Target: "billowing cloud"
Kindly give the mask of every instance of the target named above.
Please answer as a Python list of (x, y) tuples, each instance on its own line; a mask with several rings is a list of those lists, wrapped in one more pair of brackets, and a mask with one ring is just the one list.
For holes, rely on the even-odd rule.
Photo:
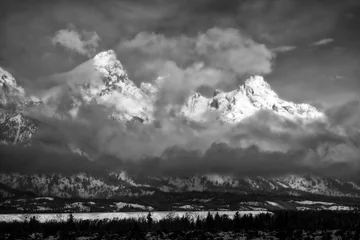
[(322, 39), (318, 41), (316, 41), (310, 44), (310, 46), (319, 46), (328, 44), (334, 41), (334, 39), (330, 38), (324, 38), (326, 39)]
[(181, 35), (177, 37), (167, 37), (152, 33), (139, 33), (133, 39), (120, 43), (118, 48), (119, 56), (125, 55), (131, 58), (124, 58), (124, 66), (130, 66), (129, 73), (135, 79), (147, 81), (152, 77), (162, 76), (165, 78), (161, 87), (158, 102), (158, 109), (164, 109), (164, 104), (177, 105), (182, 105), (188, 96), (202, 86), (207, 86), (213, 88), (231, 89), (238, 85), (239, 78), (249, 75), (258, 74), (267, 74), (271, 72), (272, 68), (272, 61), (275, 56), (264, 44), (257, 43), (248, 36), (239, 30), (231, 28), (222, 29), (220, 28), (212, 28), (204, 32), (200, 33), (193, 37)]
[[(230, 0), (225, 3), (216, 0), (202, 1), (111, 1), (106, 2), (59, 1), (55, 6), (40, 0), (20, 8), (14, 3), (11, 13), (0, 16), (5, 24), (1, 24), (0, 33), (4, 37), (0, 43), (0, 56), (5, 62), (25, 74), (30, 79), (20, 79), (32, 86), (44, 98), (44, 104), (25, 114), (43, 124), (34, 140), (63, 147), (61, 154), (56, 153), (55, 160), (68, 157), (67, 144), (71, 143), (101, 162), (107, 157), (123, 160), (145, 172), (170, 174), (220, 172), (224, 174), (242, 174), (267, 175), (300, 172), (315, 172), (337, 175), (336, 170), (342, 168), (353, 174), (359, 169), (356, 160), (360, 136), (357, 124), (356, 103), (352, 103), (327, 112), (330, 118), (330, 126), (318, 123), (308, 124), (301, 122), (296, 124), (263, 112), (236, 126), (227, 126), (213, 123), (201, 124), (173, 117), (190, 94), (202, 87), (232, 89), (247, 75), (273, 73), (274, 53), (288, 52), (304, 44), (327, 35), (337, 26), (339, 15), (349, 8), (348, 1), (331, 1), (326, 6), (317, 1), (275, 0), (236, 1)], [(28, 74), (36, 76), (57, 72), (66, 72), (84, 60), (82, 56), (91, 57), (99, 47), (113, 48), (115, 44), (120, 59), (135, 82), (151, 81), (163, 75), (156, 104), (155, 124), (136, 124), (131, 128), (117, 123), (108, 118), (115, 109), (92, 102), (86, 106), (81, 97), (79, 85), (102, 80), (85, 68), (75, 74), (54, 76), (35, 81)], [(331, 75), (341, 74), (350, 79), (345, 73), (356, 73), (357, 55), (328, 55), (305, 55), (305, 51), (296, 51), (284, 55), (283, 62), (277, 62), (277, 71), (272, 79), (277, 78), (279, 86), (288, 84), (285, 97), (298, 101), (319, 99), (321, 91), (331, 85), (318, 80), (330, 70)], [(18, 159), (40, 159), (39, 168), (46, 163), (51, 164), (51, 155), (58, 150), (42, 146), (20, 153), (19, 149), (10, 147), (3, 156), (8, 157), (17, 153)], [(341, 165), (334, 159), (327, 159), (327, 153), (336, 145), (341, 145), (341, 151), (352, 152), (343, 154)], [(69, 60), (68, 55), (53, 46), (53, 43), (76, 53), (79, 58)], [(180, 146), (167, 161), (158, 157), (164, 152), (168, 155), (173, 146)], [(69, 113), (75, 104), (81, 104), (75, 118)], [(329, 58), (341, 62), (342, 71), (332, 72), (340, 64), (335, 61), (329, 65)], [(78, 28), (59, 29), (70, 22), (74, 23)], [(299, 82), (311, 85), (304, 89), (296, 87)], [(346, 83), (342, 81), (335, 87), (338, 92)], [(344, 29), (345, 38), (355, 35)], [(325, 71), (319, 71), (319, 64), (326, 65)], [(155, 165), (147, 165), (155, 155)], [(64, 166), (71, 168), (73, 163), (65, 162)], [(330, 39), (324, 39), (319, 44), (329, 43)], [(357, 90), (356, 85), (349, 85), (349, 89)], [(45, 11), (32, 11), (39, 6)], [(177, 18), (172, 17), (178, 12), (183, 13)], [(163, 111), (170, 107), (172, 111)], [(343, 96), (350, 95), (346, 91)]]
[(53, 45), (59, 45), (67, 50), (89, 57), (93, 56), (96, 52), (99, 45), (100, 38), (96, 32), (92, 32), (83, 30), (84, 31), (78, 31), (75, 27), (71, 27), (57, 31), (53, 38), (51, 40)]
[[(214, 88), (236, 83), (236, 77), (249, 74), (253, 71), (271, 71), (272, 52), (264, 46), (246, 38), (239, 43), (242, 35), (238, 31), (217, 29), (214, 33), (205, 32), (194, 37), (184, 36), (171, 38), (159, 35), (144, 33), (119, 45), (120, 51), (134, 53), (132, 61), (138, 60), (139, 69), (150, 74), (164, 76), (162, 80), (158, 80), (159, 91), (156, 103), (155, 122), (147, 124), (128, 123), (135, 125), (131, 127), (121, 124), (107, 117), (116, 111), (115, 106), (98, 104), (95, 100), (85, 104), (79, 86), (101, 82), (101, 76), (92, 70), (91, 60), (70, 72), (55, 76), (50, 89), (45, 87), (45, 95), (50, 94), (44, 104), (26, 114), (31, 117), (45, 124), (46, 128), (40, 129), (35, 139), (40, 142), (50, 142), (62, 146), (72, 144), (99, 161), (108, 155), (122, 161), (132, 171), (145, 171), (149, 174), (157, 175), (218, 173), (236, 175), (279, 175), (289, 173), (304, 173), (308, 172), (337, 175), (335, 165), (341, 164), (344, 169), (358, 170), (356, 158), (357, 151), (354, 131), (341, 132), (337, 129), (349, 124), (342, 116), (352, 112), (352, 108), (343, 114), (336, 108), (330, 115), (332, 125), (318, 122), (289, 121), (268, 112), (261, 112), (236, 125), (220, 124), (216, 122), (196, 123), (176, 116), (180, 108), (189, 95), (199, 87), (206, 85)], [(329, 153), (328, 149), (338, 145), (350, 146), (353, 153), (340, 161), (324, 160)], [(81, 103), (75, 119), (69, 112), (77, 102)], [(267, 64), (255, 67), (250, 64), (256, 60)], [(224, 40), (216, 33), (224, 31)], [(240, 55), (248, 55), (243, 61)], [(232, 52), (239, 53), (233, 58)], [(340, 151), (349, 151), (345, 148)]]
[[(145, 32), (137, 34), (134, 39), (120, 43), (119, 47), (120, 57), (122, 52), (132, 52), (140, 54), (145, 57), (145, 62), (156, 60), (169, 61), (175, 61), (181, 68), (199, 62), (203, 62), (206, 66), (232, 72), (239, 75), (252, 74), (267, 74), (271, 72), (272, 60), (274, 56), (272, 52), (263, 44), (257, 43), (244, 33), (239, 30), (231, 28), (222, 29), (220, 28), (212, 28), (193, 37), (184, 36), (172, 37)], [(138, 56), (136, 60), (141, 60)], [(127, 60), (124, 59), (125, 66)]]
[[(110, 120), (106, 116), (110, 113), (101, 106), (94, 105), (80, 107), (77, 120), (63, 114), (61, 118), (48, 117), (37, 114), (36, 118), (46, 124), (47, 128), (42, 128), (35, 137), (35, 142), (45, 142), (57, 146), (73, 144), (99, 162), (110, 156), (116, 159), (123, 169), (144, 175), (181, 176), (197, 174), (207, 174), (212, 173), (239, 176), (275, 176), (292, 173), (310, 173), (341, 177), (356, 177), (359, 171), (359, 159), (355, 158), (360, 153), (359, 148), (352, 144), (355, 133), (343, 134), (323, 123), (306, 123), (289, 121), (268, 112), (260, 112), (245, 121), (234, 126), (222, 125), (215, 123), (193, 123), (179, 119), (167, 119), (160, 128), (154, 124), (140, 124), (132, 128), (125, 127), (115, 121)], [(336, 149), (339, 145), (352, 146), (355, 159), (346, 159), (339, 161), (335, 159), (324, 159), (331, 149)], [(39, 148), (35, 145), (36, 150), (29, 150), (32, 158), (43, 161), (43, 156), (48, 156), (52, 151), (58, 156), (70, 156), (70, 152), (56, 148), (43, 146)], [(16, 159), (18, 154), (13, 154)], [(63, 164), (68, 165), (69, 161)]]

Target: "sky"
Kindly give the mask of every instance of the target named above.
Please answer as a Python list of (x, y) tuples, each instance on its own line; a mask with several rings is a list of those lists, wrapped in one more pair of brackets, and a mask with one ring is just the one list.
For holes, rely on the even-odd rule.
[[(310, 103), (331, 116), (335, 127), (344, 123), (356, 124), (360, 97), (360, 0), (228, 0), (224, 1), (212, 0), (188, 0), (178, 1), (156, 0), (80, 0), (76, 1), (64, 0), (49, 1), (41, 0), (1, 0), (0, 5), (0, 65), (14, 75), (18, 83), (26, 89), (43, 88), (38, 83), (52, 75), (69, 71), (104, 50), (113, 49), (128, 72), (130, 78), (138, 85), (144, 81), (152, 81), (156, 76), (159, 65), (166, 66), (164, 73), (177, 71), (179, 75), (206, 74), (197, 70), (193, 62), (200, 61), (209, 66), (208, 71), (217, 76), (198, 82), (187, 81), (189, 88), (181, 89), (187, 93), (195, 88), (201, 88), (205, 80), (210, 87), (201, 89), (205, 95), (211, 95), (214, 87), (230, 90), (243, 83), (249, 75), (261, 74), (281, 98), (299, 103)], [(254, 154), (254, 159), (260, 160), (255, 164), (261, 167), (263, 159), (277, 159), (274, 168), (284, 165), (283, 159), (294, 158), (292, 152), (285, 156)], [(327, 139), (335, 141), (321, 126), (312, 126), (318, 135), (310, 140)], [(247, 163), (241, 164), (230, 162), (225, 172), (237, 166), (250, 173), (254, 166), (250, 158)], [(260, 125), (251, 134), (262, 132), (258, 137), (272, 138), (272, 133), (266, 134), (266, 126)], [(291, 140), (292, 144), (302, 146), (309, 138), (296, 139), (290, 136), (282, 136), (284, 140)], [(197, 166), (183, 164), (184, 169), (203, 169), (204, 163)], [(290, 164), (287, 169), (301, 169), (297, 164)], [(321, 165), (316, 169), (327, 168), (326, 172), (332, 172), (331, 167)], [(176, 102), (180, 100), (174, 97), (165, 100)], [(314, 159), (302, 152), (299, 154), (308, 159)], [(293, 129), (289, 127), (290, 131), (301, 131), (302, 127)], [(227, 74), (213, 70), (222, 68)], [(169, 171), (166, 165), (162, 165), (164, 171)], [(357, 142), (359, 136), (352, 136)], [(173, 97), (172, 93), (164, 97)]]
[[(359, 46), (360, 34), (358, 30), (360, 5), (356, 0), (337, 1), (333, 0), (282, 0), (268, 1), (264, 0), (246, 1), (229, 0), (225, 3), (216, 0), (176, 1), (155, 0), (149, 1), (107, 0), (103, 2), (95, 1), (43, 1), (19, 0), (11, 1), (5, 0), (1, 3), (0, 30), (0, 65), (10, 70), (19, 82), (24, 84), (39, 77), (70, 70), (97, 52), (107, 49), (113, 49), (121, 54), (118, 46), (124, 41), (130, 40), (142, 32), (158, 34), (167, 38), (185, 36), (192, 37), (213, 27), (238, 29), (255, 41), (274, 51), (276, 55), (272, 61), (271, 71), (266, 74), (266, 79), (283, 98), (298, 102), (311, 102), (326, 106), (348, 100), (359, 95), (360, 84), (359, 79)], [(89, 52), (78, 52), (66, 50), (54, 37), (60, 30), (79, 32), (83, 38), (95, 44)], [(126, 54), (118, 56), (130, 73), (135, 68)], [(134, 81), (144, 81), (133, 77)], [(244, 80), (239, 78), (239, 83)]]

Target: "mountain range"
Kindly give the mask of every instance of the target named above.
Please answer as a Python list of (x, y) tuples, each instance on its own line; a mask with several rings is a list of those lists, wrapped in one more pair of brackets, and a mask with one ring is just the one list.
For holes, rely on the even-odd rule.
[[(258, 193), (291, 195), (314, 194), (333, 196), (360, 197), (360, 185), (356, 182), (341, 180), (336, 178), (319, 176), (312, 174), (292, 174), (264, 177), (257, 176), (237, 177), (219, 174), (197, 174), (193, 176), (142, 176), (126, 172), (122, 169), (109, 170), (101, 175), (81, 172), (68, 174), (54, 173), (26, 173), (22, 170), (15, 172), (3, 171), (0, 175), (0, 194), (4, 197), (10, 197), (30, 192), (39, 196), (50, 196), (66, 198), (113, 198), (127, 196), (153, 195), (158, 193), (200, 191), (221, 192), (234, 192), (244, 194)], [(157, 125), (159, 107), (157, 103), (168, 76), (161, 76), (151, 82), (144, 82), (137, 86), (130, 78), (113, 50), (109, 50), (98, 54), (93, 58), (68, 72), (54, 75), (51, 78), (54, 83), (58, 83), (65, 79), (70, 83), (66, 86), (74, 93), (62, 114), (57, 114), (59, 105), (46, 110), (56, 118), (66, 117), (75, 119), (78, 115), (81, 107), (93, 104), (111, 110), (106, 118), (120, 125), (124, 131), (149, 125)], [(281, 99), (261, 76), (252, 76), (236, 89), (229, 92), (215, 90), (213, 96), (207, 97), (197, 92), (190, 95), (173, 115), (171, 106), (165, 104), (160, 107), (170, 112), (170, 117), (197, 124), (210, 124), (214, 129), (224, 126), (233, 126), (246, 121), (259, 112), (269, 113), (290, 124), (318, 122), (326, 124), (327, 116), (309, 104), (299, 104)], [(63, 86), (55, 85), (42, 94), (40, 98), (30, 97), (17, 83), (14, 77), (0, 66), (0, 141), (3, 146), (21, 145), (27, 147), (39, 141), (43, 144), (49, 144), (37, 136), (41, 129), (47, 124), (40, 119), (34, 118), (32, 112), (40, 106), (55, 102)], [(70, 141), (65, 147), (73, 154), (87, 158), (89, 162), (94, 161), (94, 154)], [(182, 148), (170, 145), (160, 156), (165, 162), (174, 156), (179, 157)], [(324, 158), (333, 159), (335, 146), (331, 151), (327, 145), (319, 150)], [(281, 133), (281, 127), (276, 130)]]

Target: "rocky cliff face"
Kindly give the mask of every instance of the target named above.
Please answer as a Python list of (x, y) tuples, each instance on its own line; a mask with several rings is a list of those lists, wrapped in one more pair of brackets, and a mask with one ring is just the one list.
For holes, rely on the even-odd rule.
[(25, 98), (25, 94), (23, 88), (19, 87), (16, 82), (13, 76), (4, 69), (0, 67), (0, 143), (5, 144), (14, 144), (29, 141), (36, 131), (36, 122), (31, 119), (27, 117), (23, 114), (23, 110), (27, 108), (32, 106), (34, 102), (30, 100)]

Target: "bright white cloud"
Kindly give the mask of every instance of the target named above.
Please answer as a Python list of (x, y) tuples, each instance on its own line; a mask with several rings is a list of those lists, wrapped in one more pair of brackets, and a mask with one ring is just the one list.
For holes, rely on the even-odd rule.
[(90, 57), (95, 54), (99, 44), (100, 38), (96, 32), (89, 32), (84, 30), (80, 32), (74, 27), (68, 27), (70, 28), (58, 30), (55, 35), (51, 40), (53, 45), (59, 45), (66, 49), (88, 57)]

